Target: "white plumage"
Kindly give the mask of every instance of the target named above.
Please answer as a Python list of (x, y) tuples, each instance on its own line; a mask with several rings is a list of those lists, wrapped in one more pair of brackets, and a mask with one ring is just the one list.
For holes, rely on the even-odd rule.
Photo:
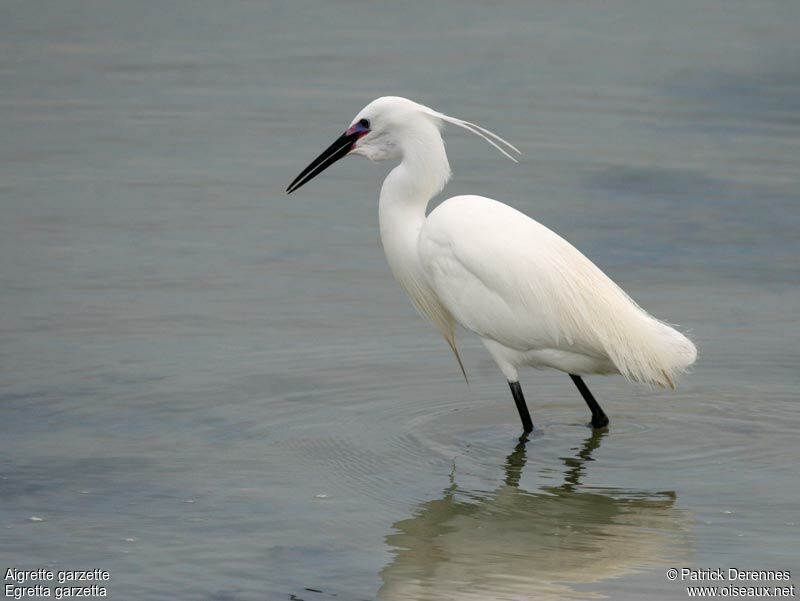
[[(696, 347), (684, 335), (648, 314), (596, 266), (568, 242), (538, 222), (505, 204), (479, 196), (458, 196), (446, 200), (426, 217), (427, 204), (450, 179), (450, 169), (440, 132), (443, 122), (453, 123), (481, 136), (508, 156), (517, 149), (482, 127), (448, 116), (404, 98), (386, 97), (373, 101), (360, 112), (345, 133), (295, 180), (288, 190), (292, 191), (347, 154), (360, 154), (374, 160), (392, 159), (401, 161), (385, 179), (379, 201), (381, 239), (391, 270), (418, 310), (437, 327), (458, 357), (455, 341), (455, 323), (478, 335), (510, 383), (517, 383), (519, 366), (551, 367), (573, 375), (620, 373), (631, 381), (672, 387), (676, 376), (696, 360)], [(594, 399), (586, 399), (595, 416)]]
[[(507, 205), (479, 196), (462, 196), (448, 199), (428, 216), (419, 240), (420, 260), (436, 294), (457, 322), (480, 336), (507, 378), (517, 380), (517, 366), (550, 367), (573, 374), (620, 373), (630, 380), (671, 387), (674, 376), (693, 362), (696, 355), (694, 345), (684, 336), (646, 313), (609, 278), (571, 244), (544, 226)], [(486, 235), (500, 231), (503, 235)]]

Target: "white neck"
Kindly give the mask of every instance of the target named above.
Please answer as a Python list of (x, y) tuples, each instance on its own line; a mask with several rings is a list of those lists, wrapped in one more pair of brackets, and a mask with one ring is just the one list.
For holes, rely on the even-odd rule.
[(417, 243), (420, 231), (425, 222), (427, 205), (431, 198), (440, 192), (449, 179), (451, 174), (442, 139), (434, 123), (427, 123), (410, 134), (402, 149), (402, 162), (389, 173), (382, 186), (379, 204), (379, 217), (381, 237), (388, 262), (396, 278), (405, 286), (404, 280), (414, 272), (418, 266)]
[(379, 204), (379, 219), (381, 238), (387, 260), (394, 276), (401, 285), (418, 311), (430, 320), (444, 337), (455, 354), (463, 373), (464, 369), (455, 344), (453, 318), (439, 300), (426, 276), (420, 259), (419, 246), (420, 233), (425, 224), (427, 205), (431, 198), (440, 192), (450, 178), (451, 173), (443, 142), (436, 126), (430, 123), (430, 128), (410, 137), (409, 147), (404, 147), (402, 162), (389, 173), (382, 187)]

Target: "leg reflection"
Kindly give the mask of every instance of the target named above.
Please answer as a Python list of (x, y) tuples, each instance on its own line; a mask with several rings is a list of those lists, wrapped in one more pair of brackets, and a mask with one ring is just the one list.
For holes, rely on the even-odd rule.
[[(594, 459), (590, 456), (600, 445), (603, 438), (607, 435), (607, 431), (594, 429), (584, 441), (576, 457), (567, 457), (561, 458), (568, 469), (565, 475), (565, 481), (561, 488), (565, 491), (569, 491), (580, 485), (580, 480), (583, 475), (585, 463)], [(526, 446), (528, 442), (527, 435), (524, 435), (506, 459), (505, 466), (505, 485), (518, 487), (522, 471), (526, 463)]]
[[(675, 508), (675, 493), (588, 487), (582, 483), (593, 454), (606, 434), (594, 430), (569, 457), (561, 458), (563, 479), (555, 485), (527, 491), (518, 485), (527, 462), (526, 439), (522, 439), (504, 461), (504, 480), (491, 490), (480, 485), (468, 489), (461, 480), (474, 481), (474, 473), (460, 477), (453, 470), (447, 487), (437, 496), (414, 507), (408, 518), (395, 522), (385, 540), (395, 556), (381, 572), (383, 584), (378, 596), (382, 600), (436, 599), (445, 601), (519, 599), (541, 600), (597, 598), (594, 591), (584, 586), (628, 574), (649, 565), (661, 565), (682, 555), (683, 539), (689, 520), (685, 512)], [(527, 469), (535, 468), (550, 478), (560, 464), (539, 465), (532, 462)]]

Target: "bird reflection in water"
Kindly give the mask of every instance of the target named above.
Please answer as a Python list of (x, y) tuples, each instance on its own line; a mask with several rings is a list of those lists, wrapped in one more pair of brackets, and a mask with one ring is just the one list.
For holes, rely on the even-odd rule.
[(675, 508), (675, 492), (647, 492), (582, 487), (581, 478), (594, 450), (599, 446), (606, 432), (594, 430), (575, 457), (563, 458), (566, 468), (563, 483), (532, 493), (518, 487), (526, 458), (526, 440), (522, 440), (506, 460), (504, 483), (488, 494), (459, 490), (454, 473), (441, 498), (422, 503), (413, 517), (394, 524), (395, 533), (387, 536), (387, 543), (394, 548), (395, 559), (381, 571), (383, 584), (377, 597), (385, 601), (407, 600), (584, 599), (600, 597), (585, 586), (678, 559), (686, 554), (687, 513)]

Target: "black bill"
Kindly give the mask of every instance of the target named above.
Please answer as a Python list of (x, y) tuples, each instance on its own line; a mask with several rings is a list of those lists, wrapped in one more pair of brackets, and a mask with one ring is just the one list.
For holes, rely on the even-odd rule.
[(355, 143), (364, 133), (360, 131), (355, 131), (351, 128), (341, 136), (323, 152), (309, 165), (301, 172), (289, 186), (286, 191), (290, 193), (296, 190), (334, 163), (348, 154), (352, 149)]

